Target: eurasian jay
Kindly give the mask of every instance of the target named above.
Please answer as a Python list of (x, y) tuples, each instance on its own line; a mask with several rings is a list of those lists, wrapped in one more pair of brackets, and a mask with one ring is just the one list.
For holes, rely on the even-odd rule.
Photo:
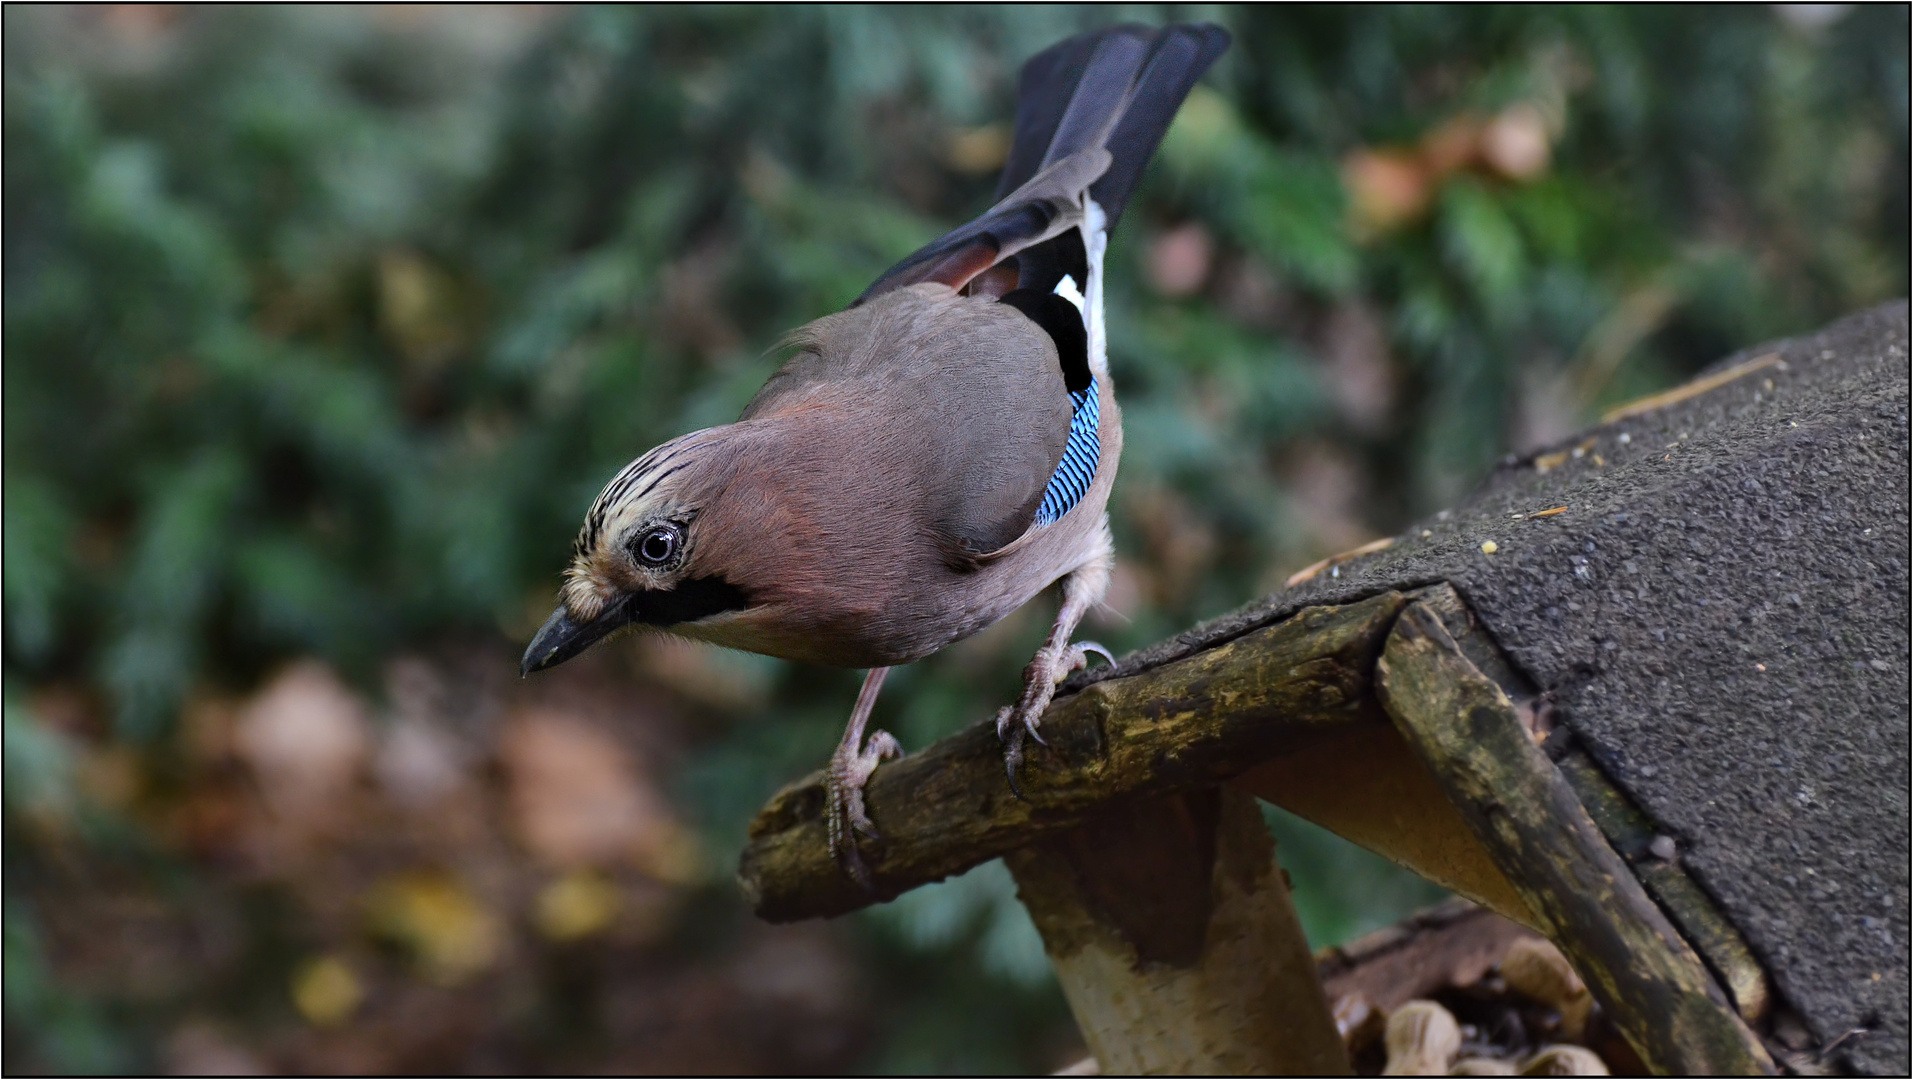
[(1058, 683), (1101, 647), (1071, 640), (1080, 619), (1105, 596), (1114, 558), (1106, 508), (1123, 442), (1105, 351), (1103, 260), (1109, 231), (1193, 83), (1229, 44), (1227, 32), (1208, 24), (1155, 29), (1125, 25), (1063, 41), (1031, 59), (1021, 71), (1015, 134), (993, 208), (890, 268), (845, 310), (816, 320), (788, 336), (791, 355), (732, 424), (693, 432), (660, 445), (622, 469), (588, 510), (555, 609), (524, 653), (524, 674), (558, 664), (630, 624), (792, 660), (870, 669), (826, 776), (830, 846), (846, 872), (868, 885), (856, 834), (876, 837), (861, 791), (879, 762), (902, 753), (894, 737), (865, 727), (888, 667), (921, 659), (998, 621), (1052, 584), (1061, 582), (1061, 605), (1048, 638), (1025, 669), (1022, 697), (995, 717), (1011, 781)]

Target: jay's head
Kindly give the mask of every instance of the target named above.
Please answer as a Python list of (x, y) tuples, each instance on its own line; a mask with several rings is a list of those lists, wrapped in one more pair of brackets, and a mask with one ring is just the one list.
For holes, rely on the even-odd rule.
[(621, 470), (595, 501), (578, 536), (557, 607), (526, 650), (520, 670), (526, 674), (563, 663), (609, 635), (628, 626), (676, 627), (747, 608), (745, 592), (711, 568), (712, 528), (704, 512), (723, 487), (729, 463), (716, 429), (693, 433), (658, 447)]

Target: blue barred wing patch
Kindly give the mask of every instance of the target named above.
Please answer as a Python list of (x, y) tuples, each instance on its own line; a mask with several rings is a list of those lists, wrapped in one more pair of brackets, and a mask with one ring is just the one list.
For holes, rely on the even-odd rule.
[(1034, 525), (1048, 525), (1059, 519), (1081, 500), (1091, 485), (1100, 456), (1099, 425), (1100, 409), (1097, 384), (1093, 376), (1086, 389), (1070, 393), (1075, 404), (1065, 451), (1047, 486), (1043, 500), (1036, 514)]

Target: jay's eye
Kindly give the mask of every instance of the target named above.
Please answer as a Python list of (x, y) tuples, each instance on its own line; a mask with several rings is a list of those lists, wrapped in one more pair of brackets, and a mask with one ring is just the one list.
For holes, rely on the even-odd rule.
[(681, 545), (681, 534), (675, 526), (661, 526), (647, 531), (632, 545), (633, 554), (640, 564), (653, 568), (665, 567), (677, 558)]

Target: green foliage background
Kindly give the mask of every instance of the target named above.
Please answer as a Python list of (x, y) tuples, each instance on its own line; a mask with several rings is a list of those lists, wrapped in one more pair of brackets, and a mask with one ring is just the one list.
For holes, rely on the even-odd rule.
[[(987, 204), (994, 169), (964, 151), (1012, 113), (1015, 66), (1056, 38), (1116, 19), (1214, 18), (1238, 37), (1173, 131), (1113, 247), (1111, 351), (1130, 433), (1114, 512), (1130, 620), (1096, 630), (1113, 647), (1136, 647), (1268, 591), (1299, 566), (1449, 504), (1500, 454), (1685, 376), (1728, 352), (1908, 290), (1908, 27), (1905, 7), (1858, 7), (1821, 26), (1791, 22), (1771, 8), (589, 8), (518, 22), (451, 17), (409, 23), (315, 9), (206, 9), (130, 28), (66, 10), (5, 10), (5, 317), (6, 1065), (60, 1071), (149, 1066), (167, 1017), (215, 1006), (202, 986), (147, 1000), (71, 991), (38, 928), (61, 860), (99, 861), (184, 896), (220, 886), (221, 872), (75, 793), (68, 749), (31, 712), (36, 687), (84, 686), (110, 721), (93, 735), (166, 775), (182, 700), (204, 685), (243, 693), (288, 658), (317, 655), (369, 688), (386, 657), (480, 641), (523, 642), (545, 610), (583, 508), (617, 467), (661, 439), (731, 418), (775, 364), (766, 350), (785, 329), (842, 306), (887, 264)], [(989, 867), (865, 917), (854, 930), (882, 1009), (856, 1060), (866, 1068), (933, 1071), (1045, 1067), (1065, 1015), (999, 867)], [(747, 660), (734, 669), (772, 704), (704, 724), (673, 790), (722, 862), (766, 793), (824, 760), (854, 693), (854, 675)], [(1009, 694), (1047, 613), (893, 677), (879, 716), (911, 747), (988, 716)], [(1337, 941), (1427, 900), (1425, 889), (1291, 820), (1277, 828), (1317, 940)], [(1546, 167), (1514, 176), (1475, 160), (1439, 167), (1436, 135), (1520, 107), (1546, 130)], [(1393, 217), (1363, 210), (1363, 153), (1421, 170)], [(1196, 286), (1170, 285), (1173, 237), (1198, 249)], [(54, 839), (21, 823), (51, 805), (84, 822)], [(284, 985), (271, 945), (259, 944), (262, 985)]]

